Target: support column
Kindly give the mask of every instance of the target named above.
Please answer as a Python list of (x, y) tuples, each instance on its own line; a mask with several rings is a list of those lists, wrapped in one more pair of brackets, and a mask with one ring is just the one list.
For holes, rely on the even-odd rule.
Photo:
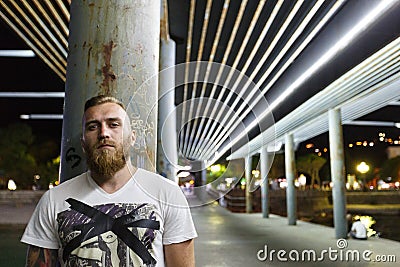
[(139, 0), (91, 0), (87, 1), (72, 1), (69, 40), (69, 52), (67, 66), (67, 75), (61, 153), (61, 182), (87, 170), (80, 143), (81, 129), (81, 121), (84, 102), (95, 95), (104, 94), (113, 96), (121, 100), (127, 106), (127, 110), (132, 126), (136, 132), (136, 144), (131, 155), (133, 164), (151, 171), (155, 170), (157, 115), (157, 98), (158, 90), (157, 76), (159, 64), (160, 6), (160, 0), (143, 1)]
[(336, 238), (347, 238), (346, 207), (345, 184), (344, 148), (343, 145), (343, 137), (341, 121), (341, 114), (340, 109), (331, 110), (329, 112), (329, 134), (330, 152), (331, 170), (331, 174), (333, 185), (332, 193), (333, 201), (333, 207), (334, 223)]
[(261, 195), (262, 217), (264, 218), (268, 218), (269, 216), (269, 188), (268, 173), (272, 163), (267, 151), (267, 146), (266, 146), (262, 148), (260, 157), (260, 161), (261, 167), (260, 165), (262, 183), (261, 188)]
[(252, 195), (250, 191), (251, 172), (252, 170), (252, 156), (247, 156), (245, 159), (245, 172), (246, 186), (245, 193), (246, 209), (246, 213), (250, 213), (253, 211), (252, 204), (252, 199), (253, 201)]
[(294, 182), (296, 175), (295, 157), (294, 148), (294, 142), (292, 134), (286, 134), (285, 139), (285, 170), (287, 183), (286, 194), (287, 209), (288, 225), (296, 225), (297, 215), (297, 200), (295, 187)]
[(157, 171), (169, 179), (178, 182), (178, 179), (176, 174), (177, 170), (175, 166), (178, 164), (177, 143), (176, 123), (175, 102), (175, 72), (173, 67), (175, 64), (175, 42), (167, 36), (165, 39), (161, 39), (160, 48), (160, 68), (159, 83), (158, 120), (157, 143)]

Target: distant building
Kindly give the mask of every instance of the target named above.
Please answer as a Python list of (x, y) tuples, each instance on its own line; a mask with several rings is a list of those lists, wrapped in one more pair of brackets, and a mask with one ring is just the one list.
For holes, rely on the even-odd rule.
[(394, 158), (398, 156), (400, 156), (400, 146), (389, 146), (386, 150), (386, 151), (388, 158), (389, 159)]

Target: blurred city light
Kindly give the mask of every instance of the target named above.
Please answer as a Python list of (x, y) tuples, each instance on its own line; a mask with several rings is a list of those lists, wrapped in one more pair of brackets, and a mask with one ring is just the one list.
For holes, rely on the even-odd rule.
[(306, 148), (309, 149), (315, 146), (313, 145), (315, 144), (310, 143), (306, 145)]
[(15, 184), (14, 180), (10, 179), (8, 182), (8, 190), (13, 191), (15, 191), (17, 189), (16, 182)]
[(365, 163), (367, 162), (361, 162), (361, 163), (357, 165), (357, 171), (358, 171), (362, 174), (364, 174), (368, 172), (370, 168), (368, 164)]
[(211, 172), (213, 173), (220, 172), (221, 170), (221, 165), (219, 164), (215, 164), (217, 165), (212, 165), (210, 168)]
[(252, 170), (252, 175), (256, 178), (258, 178), (260, 175), (260, 171), (258, 170)]
[(189, 176), (190, 174), (190, 172), (185, 171), (178, 173), (177, 177), (178, 176), (180, 178), (184, 178)]

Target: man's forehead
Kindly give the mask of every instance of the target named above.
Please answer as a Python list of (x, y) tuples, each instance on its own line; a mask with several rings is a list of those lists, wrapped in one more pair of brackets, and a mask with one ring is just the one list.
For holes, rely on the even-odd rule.
[(102, 103), (104, 104), (97, 105), (89, 108), (84, 112), (83, 119), (84, 121), (93, 120), (100, 120), (98, 119), (104, 120), (112, 118), (115, 119), (117, 118), (121, 120), (126, 120), (127, 118), (127, 114), (125, 110), (120, 106), (118, 104), (112, 103)]

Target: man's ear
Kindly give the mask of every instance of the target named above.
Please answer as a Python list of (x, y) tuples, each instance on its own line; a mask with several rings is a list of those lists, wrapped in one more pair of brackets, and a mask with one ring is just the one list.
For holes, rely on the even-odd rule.
[(85, 144), (83, 138), (84, 137), (80, 137), (81, 147), (82, 147), (82, 151), (86, 154), (85, 148)]

